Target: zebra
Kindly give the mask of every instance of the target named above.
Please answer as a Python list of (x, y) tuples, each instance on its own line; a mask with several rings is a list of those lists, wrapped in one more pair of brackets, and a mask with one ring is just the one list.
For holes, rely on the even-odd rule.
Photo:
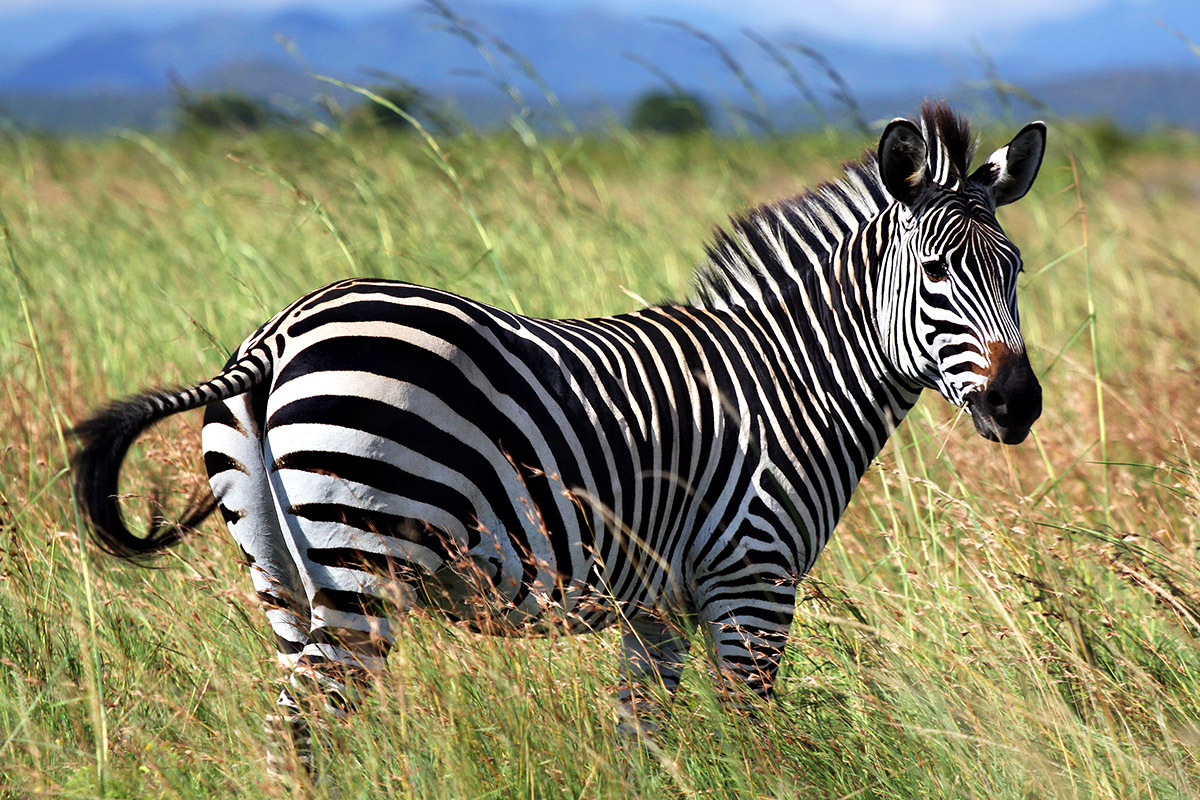
[[(926, 388), (968, 411), (980, 436), (1010, 445), (1023, 442), (1042, 410), (1042, 393), (1019, 328), (1016, 285), (1022, 258), (996, 221), (996, 208), (1024, 197), (1041, 168), (1047, 126), (1033, 121), (971, 172), (977, 141), (967, 120), (943, 103), (926, 103), (915, 120), (897, 118), (885, 126), (876, 150), (845, 166), (842, 179), (742, 213), (716, 234), (695, 274), (691, 302), (669, 302), (614, 316), (556, 320), (525, 317), (434, 288), (371, 278), (342, 280), (297, 299), (246, 339), (216, 377), (188, 388), (157, 390), (110, 404), (75, 428), (74, 487), (100, 548), (136, 562), (173, 544), (216, 508), (240, 547), (292, 683), (280, 694), (278, 718), (300, 731), (307, 712), (298, 695), (314, 685), (333, 714), (352, 709), (354, 688), (380, 672), (403, 612), (422, 608), (488, 634), (587, 632), (618, 624), (622, 638), (618, 708), (634, 728), (677, 690), (693, 627), (707, 632), (718, 677), (749, 697), (771, 695), (794, 613), (798, 581), (811, 570), (868, 466)], [(117, 501), (118, 475), (127, 450), (144, 429), (166, 416), (205, 406), (202, 439), (212, 495), (175, 524), (160, 523), (142, 537), (129, 532)]]

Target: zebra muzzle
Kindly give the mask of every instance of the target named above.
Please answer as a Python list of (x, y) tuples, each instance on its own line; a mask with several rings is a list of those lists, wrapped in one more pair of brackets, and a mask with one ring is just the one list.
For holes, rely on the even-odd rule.
[(1042, 389), (1025, 352), (1007, 354), (995, 363), (993, 374), (984, 387), (965, 396), (965, 400), (977, 432), (986, 439), (1011, 445), (1023, 442), (1042, 411)]

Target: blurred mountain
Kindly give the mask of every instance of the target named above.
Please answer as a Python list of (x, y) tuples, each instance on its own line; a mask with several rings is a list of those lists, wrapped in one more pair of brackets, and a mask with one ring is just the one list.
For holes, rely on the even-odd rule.
[[(307, 75), (312, 71), (356, 83), (378, 83), (380, 74), (392, 75), (437, 96), (455, 96), (470, 118), (480, 106), (504, 118), (506, 97), (518, 91), (534, 106), (544, 102), (542, 88), (527, 75), (532, 67), (570, 108), (593, 108), (601, 101), (619, 109), (640, 92), (672, 81), (713, 98), (717, 105), (750, 106), (747, 89), (711, 44), (683, 26), (607, 10), (564, 5), (545, 8), (479, 0), (454, 2), (455, 21), (424, 5), (353, 17), (297, 7), (271, 14), (233, 13), (131, 18), (122, 25), (90, 27), (66, 39), (39, 32), (34, 14), (22, 17), (29, 43), (0, 49), (0, 105), (28, 123), (54, 129), (96, 129), (111, 125), (145, 125), (169, 119), (170, 85), (175, 79), (194, 89), (232, 88), (301, 105), (330, 88)], [(866, 97), (951, 94), (958, 87), (994, 76), (1016, 84), (1042, 87), (1073, 114), (1115, 117), (1135, 126), (1153, 121), (1192, 125), (1200, 102), (1200, 60), (1140, 3), (1106, 3), (1074, 18), (979, 42), (915, 42), (905, 46), (872, 45), (799, 30), (757, 31), (793, 63), (791, 76), (733, 20), (709, 15), (703, 23), (772, 105), (801, 97), (793, 78), (798, 74), (825, 103), (836, 89), (827, 68), (795, 47), (800, 44), (822, 54), (856, 94)], [(1195, 34), (1200, 20), (1197, 0), (1154, 0), (1155, 13)], [(0, 12), (0, 46), (9, 37)]]
[(1129, 67), (1092, 73), (1078, 78), (1060, 78), (1032, 84), (1030, 93), (1048, 108), (1063, 116), (1082, 117), (1097, 116), (1096, 109), (1105, 108), (1104, 116), (1124, 127), (1134, 129), (1158, 125), (1174, 125), (1200, 130), (1200, 69), (1174, 70)]
[[(390, 72), (434, 92), (479, 85), (481, 74), (495, 78), (478, 46), (497, 51), (496, 41), (525, 56), (556, 89), (565, 94), (630, 92), (658, 82), (647, 67), (636, 62), (639, 57), (690, 85), (733, 87), (736, 82), (711, 47), (683, 30), (664, 23), (589, 8), (563, 7), (554, 9), (462, 1), (454, 5), (479, 43), (452, 31), (454, 25), (425, 6), (402, 8), (349, 22), (324, 13), (295, 9), (265, 16), (203, 15), (160, 29), (125, 28), (91, 31), (26, 59), (0, 73), (0, 90), (30, 92), (135, 91), (164, 88), (171, 73), (190, 84), (231, 63), (252, 61), (305, 68), (351, 80), (366, 67)], [(934, 57), (922, 57), (796, 32), (787, 37), (822, 51), (849, 70), (848, 78), (882, 80), (886, 86), (923, 83), (947, 76)], [(719, 34), (736, 58), (769, 89), (783, 86), (787, 78), (777, 69), (770, 69), (766, 55), (731, 23)], [(292, 42), (296, 56), (287, 53), (279, 41)], [(500, 57), (510, 71), (520, 72), (508, 58)]]

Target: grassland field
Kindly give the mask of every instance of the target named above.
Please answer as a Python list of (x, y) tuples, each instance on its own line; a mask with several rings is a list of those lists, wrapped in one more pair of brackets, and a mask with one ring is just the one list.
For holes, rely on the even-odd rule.
[[(1032, 195), (999, 215), (1026, 262), (1020, 290), (1023, 329), (1045, 390), (1045, 411), (1029, 442), (1009, 449), (982, 440), (943, 400), (929, 392), (867, 474), (832, 543), (803, 587), (777, 699), (751, 720), (717, 703), (701, 658), (688, 671), (673, 720), (652, 748), (629, 747), (616, 735), (612, 699), (617, 667), (615, 633), (541, 640), (481, 638), (434, 618), (406, 621), (385, 675), (356, 717), (317, 730), (318, 753), (338, 779), (313, 788), (267, 780), (263, 723), (281, 684), (271, 639), (233, 544), (216, 517), (150, 571), (114, 561), (88, 545), (68, 484), (69, 427), (102, 401), (152, 385), (185, 384), (214, 374), (243, 337), (296, 296), (342, 276), (371, 275), (430, 284), (532, 315), (593, 316), (685, 294), (709, 232), (732, 213), (838, 176), (838, 165), (875, 144), (851, 134), (808, 133), (778, 138), (651, 138), (618, 129), (604, 137), (464, 133), (451, 138), (344, 136), (333, 130), (226, 137), (124, 135), (89, 141), (0, 134), (0, 757), (0, 798), (225, 798), (325, 796), (411, 798), (1192, 798), (1200, 791), (1200, 137), (1166, 132), (1115, 142), (1090, 127), (1050, 118), (1050, 151)], [(139, 444), (124, 474), (135, 526), (203, 489), (197, 413), (163, 423)], [(984, 154), (1004, 143), (1024, 120), (982, 122)]]

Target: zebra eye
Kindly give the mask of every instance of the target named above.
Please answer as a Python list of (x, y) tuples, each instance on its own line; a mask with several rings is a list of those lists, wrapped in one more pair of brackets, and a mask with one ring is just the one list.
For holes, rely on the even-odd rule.
[(926, 275), (933, 281), (940, 281), (946, 279), (948, 275), (948, 267), (944, 258), (940, 256), (934, 256), (922, 260), (922, 267)]

